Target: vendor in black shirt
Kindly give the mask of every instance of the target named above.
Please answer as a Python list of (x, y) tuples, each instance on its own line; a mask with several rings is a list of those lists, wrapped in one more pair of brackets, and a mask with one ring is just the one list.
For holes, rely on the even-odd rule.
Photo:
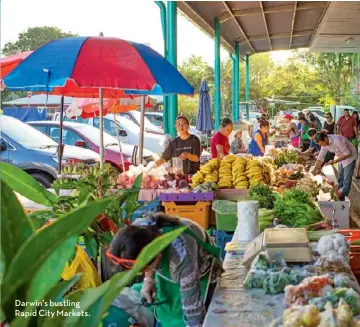
[(183, 116), (179, 116), (176, 120), (176, 129), (179, 136), (172, 140), (161, 156), (161, 158), (154, 162), (148, 164), (148, 168), (151, 169), (152, 167), (159, 166), (172, 159), (173, 158), (178, 158), (183, 161), (183, 170), (184, 174), (195, 174), (199, 170), (200, 166), (201, 145), (200, 140), (198, 137), (189, 133), (189, 121), (187, 117)]

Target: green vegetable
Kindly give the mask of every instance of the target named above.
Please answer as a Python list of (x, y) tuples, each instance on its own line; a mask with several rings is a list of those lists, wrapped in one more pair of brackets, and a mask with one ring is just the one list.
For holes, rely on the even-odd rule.
[(278, 273), (272, 273), (265, 278), (263, 285), (264, 290), (266, 294), (270, 294), (273, 295), (278, 294), (283, 292), (286, 286), (290, 284), (291, 282), (289, 278), (286, 274), (281, 272), (276, 272)]
[(254, 271), (250, 271), (247, 275), (243, 283), (243, 287), (247, 289), (257, 288), (261, 288), (263, 287), (263, 283), (266, 276), (266, 271), (264, 270), (256, 270)]
[(296, 285), (301, 283), (305, 278), (313, 276), (314, 275), (306, 271), (298, 270), (291, 270), (290, 274), (289, 272), (289, 277), (292, 283), (292, 284)]
[(274, 202), (276, 198), (274, 194), (267, 185), (253, 185), (249, 190), (248, 196), (249, 200), (258, 201), (259, 203), (259, 207), (261, 208), (272, 209), (274, 206)]
[(324, 220), (320, 212), (314, 205), (311, 201), (309, 195), (303, 191), (295, 189), (285, 191), (282, 197), (277, 197), (274, 206), (274, 211), (277, 218), (279, 218), (281, 224), (287, 225), (289, 227), (304, 227), (318, 222)]
[(268, 269), (270, 263), (265, 255), (260, 253), (254, 260), (252, 267), (254, 269)]
[(319, 239), (323, 236), (330, 235), (338, 232), (338, 230), (334, 229), (330, 229), (332, 230), (325, 230), (311, 231), (307, 231), (308, 237), (310, 241), (314, 242), (319, 241)]

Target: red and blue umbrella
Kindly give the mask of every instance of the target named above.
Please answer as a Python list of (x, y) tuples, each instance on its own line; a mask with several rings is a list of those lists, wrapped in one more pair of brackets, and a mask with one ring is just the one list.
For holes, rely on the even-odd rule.
[(25, 58), (19, 65), (4, 78), (4, 86), (11, 91), (27, 91), (52, 92), (57, 88), (62, 87), (66, 88), (67, 84), (71, 82), (82, 88), (123, 89), (129, 94), (153, 94), (157, 95), (168, 94), (193, 94), (193, 88), (173, 65), (154, 50), (145, 45), (116, 38), (102, 37), (69, 37), (52, 41), (44, 45)]

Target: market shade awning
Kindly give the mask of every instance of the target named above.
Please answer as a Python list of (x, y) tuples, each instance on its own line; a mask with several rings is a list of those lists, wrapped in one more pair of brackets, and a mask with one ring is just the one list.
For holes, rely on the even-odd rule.
[[(22, 90), (44, 92), (53, 92), (56, 88), (66, 86), (67, 82), (71, 81), (81, 88), (123, 89), (130, 94), (183, 94), (190, 95), (194, 93), (193, 88), (172, 64), (152, 49), (144, 45), (116, 38), (100, 37), (69, 37), (49, 42), (36, 50), (23, 61), (10, 73), (4, 79), (4, 86), (11, 91), (18, 91)], [(72, 95), (66, 92), (61, 94)]]

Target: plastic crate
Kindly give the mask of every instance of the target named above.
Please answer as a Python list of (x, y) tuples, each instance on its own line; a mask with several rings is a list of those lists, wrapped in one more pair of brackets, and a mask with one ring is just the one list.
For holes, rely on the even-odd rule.
[(233, 235), (233, 233), (228, 233), (222, 230), (215, 230), (214, 233), (215, 238), (217, 247), (219, 247), (221, 250), (221, 258), (224, 259), (226, 254), (225, 249), (226, 243), (231, 242)]
[[(216, 227), (217, 230), (232, 232), (234, 232), (236, 229), (238, 217), (237, 219), (237, 204), (234, 202), (223, 200), (214, 200), (212, 205), (212, 209), (215, 213)], [(224, 203), (228, 203), (232, 205), (234, 205), (234, 212), (227, 212), (225, 213), (220, 210), (218, 210), (217, 205), (217, 201), (223, 201)]]
[(209, 225), (210, 209), (211, 202), (204, 202), (200, 201), (195, 203), (189, 203), (179, 202), (181, 203), (173, 202), (161, 202), (165, 209), (166, 214), (173, 216), (177, 216), (189, 219), (199, 224), (203, 229), (208, 229)]
[(156, 213), (158, 208), (161, 204), (160, 200), (157, 199), (150, 202), (144, 203), (146, 202), (139, 202), (140, 204), (144, 204), (143, 206), (135, 211), (134, 210), (133, 216), (133, 220), (135, 220), (139, 218), (142, 218), (147, 215), (152, 213)]
[(191, 193), (161, 193), (160, 196), (160, 200), (164, 202), (187, 202), (194, 201), (192, 202), (201, 201), (212, 201), (214, 198), (214, 192), (200, 193), (195, 193), (189, 192)]

